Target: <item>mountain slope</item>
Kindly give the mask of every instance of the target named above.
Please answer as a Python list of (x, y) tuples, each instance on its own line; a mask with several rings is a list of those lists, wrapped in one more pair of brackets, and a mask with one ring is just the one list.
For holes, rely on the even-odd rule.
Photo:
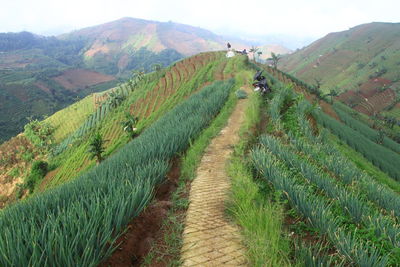
[(59, 36), (59, 38), (65, 40), (84, 39), (88, 41), (88, 48), (85, 52), (85, 56), (91, 57), (98, 53), (108, 54), (120, 50), (127, 52), (145, 47), (152, 52), (159, 52), (165, 49), (173, 49), (186, 56), (195, 54), (205, 51), (221, 49), (225, 46), (225, 41), (219, 36), (207, 30), (187, 25), (171, 22), (161, 22), (130, 18), (123, 18), (118, 20), (95, 26), (86, 28)]
[(89, 94), (114, 87), (118, 82), (115, 77), (123, 79), (128, 78), (134, 69), (143, 69), (149, 72), (154, 64), (159, 63), (165, 67), (185, 56), (196, 54), (203, 51), (218, 50), (223, 48), (225, 44), (222, 38), (206, 30), (186, 25), (170, 22), (166, 23), (128, 18), (124, 18), (119, 20), (92, 27), (87, 28), (57, 37), (44, 37), (27, 32), (15, 33), (0, 33), (0, 143), (21, 131), (24, 124), (28, 122), (27, 117), (39, 118), (45, 115), (49, 115), (73, 102), (78, 97), (83, 97)]
[[(249, 252), (264, 258), (259, 260), (249, 257), (249, 265), (265, 264), (267, 256), (257, 251), (270, 251), (271, 256), (280, 257), (271, 266), (296, 265), (330, 265), (362, 266), (366, 261), (372, 266), (395, 266), (399, 259), (398, 246), (399, 242), (400, 186), (399, 155), (392, 153), (376, 140), (365, 135), (365, 131), (354, 130), (324, 113), (331, 105), (310, 94), (305, 86), (276, 69), (250, 63), (244, 55), (226, 59), (224, 52), (200, 54), (181, 61), (166, 69), (146, 75), (134, 86), (127, 85), (115, 92), (125, 97), (116, 105), (111, 108), (112, 93), (105, 97), (96, 109), (83, 125), (87, 128), (81, 136), (76, 136), (57, 157), (48, 157), (49, 165), (59, 169), (33, 182), (34, 195), (16, 205), (7, 206), (0, 214), (0, 261), (2, 265), (62, 265), (97, 266), (115, 251), (116, 258), (127, 258), (123, 265), (139, 264), (144, 257), (160, 253), (157, 246), (170, 249), (169, 257), (179, 258), (180, 251), (186, 251), (186, 246), (171, 250), (171, 242), (150, 242), (157, 247), (141, 246), (152, 240), (161, 225), (169, 225), (156, 219), (177, 212), (180, 230), (175, 232), (168, 227), (162, 228), (162, 239), (173, 232), (175, 242), (180, 241), (187, 208), (193, 195), (188, 199), (185, 188), (190, 188), (191, 175), (186, 168), (190, 165), (194, 173), (202, 154), (210, 154), (207, 148), (211, 135), (232, 134), (224, 125), (229, 118), (237, 120), (238, 116), (229, 115), (238, 101), (238, 89), (250, 87), (254, 73), (263, 68), (272, 92), (263, 98), (259, 93), (253, 92), (247, 101), (244, 122), (234, 160), (230, 160), (228, 170), (237, 177), (230, 195), (230, 213), (243, 228), (240, 238), (252, 242), (242, 242)], [(233, 252), (228, 261), (240, 254), (223, 240), (233, 231), (228, 228), (216, 236), (211, 236), (199, 226), (199, 230), (184, 231), (194, 237), (203, 236), (219, 246), (222, 252)], [(105, 152), (106, 160), (97, 165), (88, 155), (89, 143), (96, 129), (106, 139)], [(137, 137), (125, 136), (122, 123), (126, 112), (139, 117)], [(376, 176), (364, 168), (364, 163), (372, 164), (386, 172)], [(57, 118), (62, 121), (85, 104), (64, 110)], [(200, 196), (206, 206), (222, 206), (226, 202), (212, 201)], [(218, 228), (221, 220), (217, 218), (204, 223)], [(208, 174), (220, 176), (220, 169), (206, 168)], [(221, 144), (213, 153), (224, 152), (227, 144)], [(208, 257), (198, 256), (194, 262), (209, 261)], [(196, 251), (207, 251), (208, 247), (201, 243)], [(224, 261), (220, 253), (212, 253), (211, 257)], [(273, 234), (276, 240), (273, 251), (269, 250)], [(34, 244), (52, 244), (48, 245), (26, 246), (27, 239)], [(153, 218), (144, 229), (148, 215)], [(127, 243), (131, 250), (123, 251)], [(250, 183), (255, 184), (252, 190), (248, 187)], [(347, 151), (352, 152), (354, 156), (348, 156)], [(148, 212), (156, 206), (156, 212)], [(176, 193), (169, 196), (165, 191)], [(175, 194), (181, 195), (178, 202)]]
[(159, 55), (161, 63), (168, 63), (163, 58), (190, 56), (191, 55), (206, 51), (221, 50), (225, 45), (223, 38), (209, 31), (199, 28), (177, 23), (150, 21), (141, 19), (129, 18), (123, 18), (118, 20), (95, 26), (86, 28), (59, 36), (63, 40), (85, 40), (86, 46), (81, 52), (86, 66), (111, 74), (121, 73), (127, 69), (131, 69), (138, 61), (131, 57), (140, 51), (146, 55), (142, 57), (156, 56)]
[[(336, 88), (341, 91), (356, 90), (363, 86), (381, 87), (381, 84), (374, 84), (376, 78), (383, 78), (387, 80), (386, 86), (390, 86), (393, 83), (397, 82), (400, 78), (398, 71), (400, 63), (400, 23), (372, 23), (357, 26), (346, 31), (341, 32), (331, 33), (308, 46), (282, 59), (279, 64), (280, 68), (311, 84), (315, 84), (315, 78), (322, 81), (321, 89), (325, 90)], [(396, 84), (394, 89), (399, 88)]]

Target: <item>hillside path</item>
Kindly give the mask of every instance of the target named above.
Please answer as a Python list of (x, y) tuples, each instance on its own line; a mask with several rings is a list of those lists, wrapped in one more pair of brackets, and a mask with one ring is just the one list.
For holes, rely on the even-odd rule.
[(183, 238), (183, 245), (181, 253), (182, 266), (246, 266), (246, 262), (244, 254), (245, 250), (241, 244), (239, 228), (228, 219), (225, 214), (225, 201), (227, 200), (230, 187), (230, 180), (225, 170), (226, 164), (229, 157), (233, 150), (233, 146), (238, 142), (239, 138), (238, 132), (244, 120), (244, 114), (247, 102), (247, 99), (239, 100), (224, 129), (222, 129), (218, 136), (214, 138), (206, 150), (197, 171), (196, 177), (191, 184), (190, 197), (189, 196), (190, 204), (187, 213)]

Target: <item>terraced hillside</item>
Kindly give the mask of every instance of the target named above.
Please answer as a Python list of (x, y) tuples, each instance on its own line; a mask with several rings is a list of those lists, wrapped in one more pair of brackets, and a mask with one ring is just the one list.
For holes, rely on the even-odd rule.
[[(107, 141), (105, 147), (105, 155), (111, 154), (130, 139), (123, 130), (122, 124), (126, 112), (139, 118), (137, 126), (139, 133), (166, 112), (184, 99), (203, 86), (216, 79), (228, 78), (231, 74), (225, 74), (223, 70), (229, 67), (223, 57), (223, 53), (206, 53), (197, 55), (176, 63), (169, 68), (147, 75), (133, 87), (127, 85), (109, 90), (103, 93), (91, 95), (48, 118), (44, 122), (50, 124), (55, 130), (53, 135), (54, 141), (52, 150), (54, 155), (52, 159), (58, 167), (54, 167), (44, 179), (42, 184), (38, 183), (37, 188), (44, 188), (62, 183), (74, 177), (94, 164), (94, 160), (89, 159), (90, 155), (86, 153), (89, 143), (87, 136), (94, 131), (99, 131)], [(31, 146), (30, 142), (22, 136), (28, 145), (17, 150), (12, 150), (13, 144), (5, 143), (2, 147), (5, 154), (9, 160), (3, 164), (2, 174), (5, 180), (10, 181), (15, 188), (17, 176), (13, 180), (9, 174), (15, 168), (13, 158), (19, 158), (25, 169), (29, 167), (32, 158), (42, 158), (37, 151), (31, 153), (31, 157), (24, 161), (22, 154), (27, 154)], [(118, 107), (111, 107), (110, 98), (111, 91), (124, 98), (123, 103), (118, 103)], [(11, 191), (4, 196), (13, 198), (16, 192), (11, 195)], [(75, 172), (70, 172), (71, 168), (75, 169)], [(111, 115), (115, 119), (109, 119)]]
[[(245, 201), (237, 197), (236, 205), (241, 204), (254, 211), (238, 210), (237, 218), (242, 219), (246, 216), (253, 216), (242, 223), (249, 238), (261, 240), (248, 243), (256, 247), (249, 247), (253, 262), (264, 260), (274, 266), (289, 266), (301, 262), (305, 266), (378, 266), (396, 266), (400, 256), (398, 252), (400, 227), (397, 212), (400, 199), (398, 168), (400, 157), (395, 148), (398, 144), (390, 140), (395, 147), (388, 149), (387, 144), (378, 142), (375, 138), (373, 130), (359, 121), (346, 121), (350, 117), (341, 110), (332, 108), (328, 102), (320, 101), (308, 91), (310, 87), (279, 71), (258, 65), (270, 74), (273, 94), (268, 99), (265, 109), (268, 120), (267, 129), (250, 152), (249, 168), (255, 169), (257, 177), (266, 182), (252, 197), (263, 203), (257, 208), (245, 205)], [(257, 226), (263, 218), (269, 221), (269, 227), (274, 227), (277, 234)], [(263, 209), (275, 217), (271, 223), (269, 215), (254, 215), (257, 209)], [(266, 243), (275, 249), (270, 253), (264, 251), (262, 245)], [(241, 187), (247, 186), (251, 183), (236, 178)], [(270, 234), (266, 239), (260, 238), (258, 230)], [(237, 194), (244, 193), (246, 189), (235, 188)]]
[[(199, 54), (147, 75), (135, 76), (126, 84), (88, 99), (46, 121), (56, 123), (71, 114), (89, 114), (82, 103), (89, 104), (93, 112), (68, 125), (58, 123), (58, 139), (48, 156), (41, 150), (41, 159), (49, 163), (48, 173), (36, 180), (32, 190), (22, 191), (27, 199), (0, 210), (0, 237), (0, 265), (42, 265), (121, 266), (125, 265), (192, 266), (218, 262), (257, 266), (396, 266), (400, 259), (400, 200), (399, 145), (354, 116), (346, 106), (321, 99), (312, 86), (284, 72), (251, 62), (244, 56), (226, 58), (223, 52)], [(250, 91), (254, 72), (263, 69), (272, 92), (264, 96)], [(105, 140), (102, 154), (106, 159), (97, 165), (88, 152), (98, 132)], [(138, 128), (134, 135), (127, 135), (125, 122), (132, 114), (139, 119), (129, 127)], [(212, 207), (218, 207), (218, 214), (208, 221), (203, 221)], [(214, 177), (225, 181), (214, 185), (201, 182)], [(219, 227), (225, 232), (209, 234)], [(206, 196), (217, 189), (215, 197)], [(26, 240), (38, 245), (30, 246)]]

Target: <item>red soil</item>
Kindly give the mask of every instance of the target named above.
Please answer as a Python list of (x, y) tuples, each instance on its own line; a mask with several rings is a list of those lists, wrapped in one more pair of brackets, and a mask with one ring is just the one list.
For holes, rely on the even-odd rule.
[(155, 200), (136, 218), (132, 220), (127, 227), (127, 232), (117, 240), (116, 244), (120, 244), (112, 255), (105, 261), (98, 266), (103, 267), (111, 267), (140, 266), (144, 258), (150, 250), (151, 246), (154, 241), (163, 237), (163, 232), (161, 228), (162, 223), (171, 207), (172, 203), (169, 201), (172, 193), (177, 187), (177, 183), (180, 176), (180, 160), (176, 159), (173, 162), (172, 167), (167, 176), (166, 182), (159, 186), (156, 191)]
[(110, 81), (116, 79), (112, 76), (103, 74), (92, 71), (81, 69), (72, 69), (65, 71), (62, 75), (52, 78), (57, 82), (67, 89), (75, 91), (86, 87)]
[(49, 88), (44, 85), (44, 84), (40, 82), (36, 82), (35, 85), (39, 88), (45, 92), (50, 94), (51, 92)]
[(375, 94), (371, 97), (363, 99), (361, 103), (354, 107), (354, 109), (365, 114), (369, 115), (373, 115), (380, 112), (381, 111), (392, 104), (396, 99), (396, 93), (391, 89), (386, 89), (385, 91)]

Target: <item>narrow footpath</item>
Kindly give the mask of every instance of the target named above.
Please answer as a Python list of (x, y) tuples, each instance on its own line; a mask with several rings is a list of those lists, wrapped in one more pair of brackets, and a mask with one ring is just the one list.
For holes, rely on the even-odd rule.
[[(244, 114), (247, 103), (247, 99), (241, 99), (238, 102), (224, 129), (222, 129), (218, 136), (214, 138), (206, 150), (204, 155), (198, 168), (196, 177), (191, 184), (190, 197), (190, 204), (187, 213), (183, 238), (183, 245), (181, 253), (181, 258), (184, 266), (246, 266), (245, 250), (241, 243), (239, 228), (226, 217), (225, 210), (225, 203), (228, 197), (230, 186), (230, 179), (227, 174), (225, 169), (228, 158), (233, 151), (233, 146), (238, 142), (239, 138), (238, 132), (244, 120)], [(250, 90), (246, 90), (248, 94)]]

